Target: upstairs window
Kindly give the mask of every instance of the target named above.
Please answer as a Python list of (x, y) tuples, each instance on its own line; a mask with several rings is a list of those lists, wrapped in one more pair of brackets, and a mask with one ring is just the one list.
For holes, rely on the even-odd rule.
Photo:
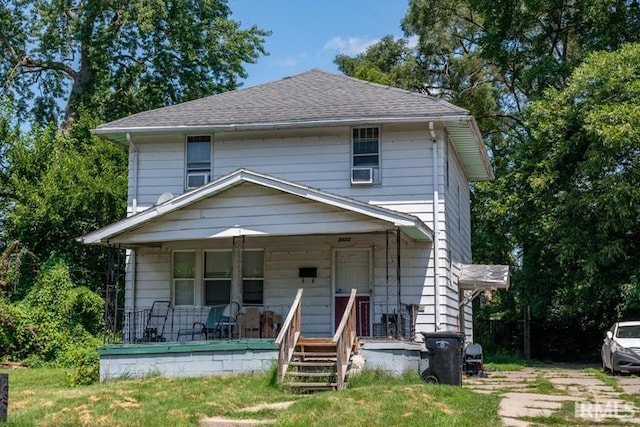
[(352, 129), (352, 159), (351, 182), (353, 185), (374, 184), (380, 182), (380, 152), (379, 127), (367, 127), (365, 128), (356, 128)]
[(186, 188), (189, 189), (198, 187), (209, 182), (211, 175), (211, 155), (212, 151), (211, 136), (206, 135), (200, 136), (187, 136), (186, 147)]

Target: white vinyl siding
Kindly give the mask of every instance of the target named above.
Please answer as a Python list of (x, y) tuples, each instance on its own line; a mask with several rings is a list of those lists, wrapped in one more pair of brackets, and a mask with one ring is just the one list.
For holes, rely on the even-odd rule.
[(218, 195), (169, 214), (158, 220), (124, 235), (113, 238), (113, 242), (124, 243), (128, 241), (168, 241), (198, 239), (208, 239), (239, 234), (234, 225), (239, 225), (245, 233), (251, 235), (260, 234), (277, 235), (338, 233), (342, 231), (353, 233), (385, 230), (391, 225), (387, 222), (313, 201), (286, 194), (249, 183), (244, 183)]
[[(221, 237), (232, 231), (229, 224), (237, 224), (248, 233), (247, 244), (264, 247), (263, 297), (265, 305), (290, 305), (298, 287), (305, 287), (303, 306), (303, 333), (318, 334), (331, 330), (331, 252), (336, 246), (336, 237), (342, 233), (353, 235), (386, 230), (390, 225), (373, 220), (363, 221), (361, 216), (338, 211), (298, 198), (246, 184), (242, 184), (214, 197), (168, 215), (155, 224), (139, 228), (130, 234), (138, 238), (142, 233), (149, 242), (162, 235), (164, 249), (135, 249), (135, 271), (128, 265), (128, 280), (136, 282), (135, 288), (128, 282), (127, 295), (135, 295), (135, 304), (128, 300), (128, 306), (149, 307), (154, 300), (172, 299), (172, 254), (165, 248), (198, 249), (201, 257), (195, 285), (195, 305), (204, 304), (203, 276), (204, 250), (230, 249), (229, 239)], [(352, 186), (350, 180), (352, 161), (352, 130), (349, 126), (303, 129), (292, 131), (260, 131), (215, 134), (211, 164), (212, 180), (226, 175), (242, 167), (296, 183), (415, 215), (433, 229), (433, 145), (426, 123), (380, 125), (379, 140), (381, 185)], [(469, 190), (468, 181), (452, 146), (445, 151), (441, 125), (435, 128), (440, 142), (438, 169), (440, 202), (437, 210), (440, 232), (439, 274), (442, 281), (441, 295), (443, 328), (457, 329), (457, 262), (471, 262)], [(161, 193), (170, 192), (177, 196), (185, 190), (185, 134), (133, 135), (138, 152), (137, 198), (139, 210), (154, 205)], [(402, 239), (402, 302), (420, 305), (417, 328), (428, 332), (434, 328), (434, 290), (432, 246)], [(374, 304), (384, 304), (386, 294), (395, 295), (395, 245), (391, 245), (391, 281), (386, 284), (384, 238), (379, 235), (361, 235), (351, 242), (370, 247), (371, 239), (376, 241), (372, 256)], [(298, 278), (299, 266), (318, 267), (318, 277), (311, 283)], [(131, 206), (134, 178), (130, 172), (129, 201)], [(283, 237), (291, 233), (308, 234), (312, 236)], [(259, 237), (263, 231), (281, 237)]]

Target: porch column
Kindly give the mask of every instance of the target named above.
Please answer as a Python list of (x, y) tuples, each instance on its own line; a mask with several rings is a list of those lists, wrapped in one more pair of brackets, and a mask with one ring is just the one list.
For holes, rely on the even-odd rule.
[(245, 241), (245, 236), (234, 236), (232, 239), (232, 272), (231, 281), (230, 302), (235, 301), (242, 305), (243, 286), (242, 273), (244, 245)]

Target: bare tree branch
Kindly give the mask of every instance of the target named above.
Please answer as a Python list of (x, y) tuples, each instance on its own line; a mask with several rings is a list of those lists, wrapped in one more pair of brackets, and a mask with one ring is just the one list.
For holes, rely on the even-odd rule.
[(55, 61), (46, 61), (36, 60), (28, 56), (24, 56), (20, 61), (18, 61), (16, 65), (20, 67), (33, 68), (39, 68), (44, 71), (45, 70), (56, 70), (61, 71), (65, 73), (74, 80), (78, 78), (78, 74), (73, 68), (66, 64), (61, 62)]

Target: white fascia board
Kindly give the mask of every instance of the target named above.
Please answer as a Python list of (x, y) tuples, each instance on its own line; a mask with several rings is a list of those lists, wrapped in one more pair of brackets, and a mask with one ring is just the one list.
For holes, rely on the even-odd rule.
[(155, 218), (174, 211), (184, 206), (195, 202), (201, 199), (212, 195), (224, 189), (230, 188), (241, 181), (241, 177), (237, 174), (222, 178), (209, 188), (202, 188), (191, 191), (178, 196), (162, 204), (148, 208), (144, 211), (115, 223), (111, 224), (77, 239), (77, 241), (85, 244), (106, 243), (105, 239), (130, 230), (142, 225)]
[(92, 130), (92, 134), (109, 138), (111, 136), (119, 140), (116, 135), (127, 133), (143, 133), (147, 134), (162, 133), (177, 133), (210, 132), (215, 133), (257, 130), (271, 130), (304, 128), (328, 126), (356, 126), (371, 123), (404, 123), (438, 121), (467, 121), (473, 116), (461, 114), (443, 115), (390, 117), (382, 116), (355, 118), (310, 120), (236, 124), (182, 125), (160, 126), (127, 126), (102, 128), (98, 127)]

